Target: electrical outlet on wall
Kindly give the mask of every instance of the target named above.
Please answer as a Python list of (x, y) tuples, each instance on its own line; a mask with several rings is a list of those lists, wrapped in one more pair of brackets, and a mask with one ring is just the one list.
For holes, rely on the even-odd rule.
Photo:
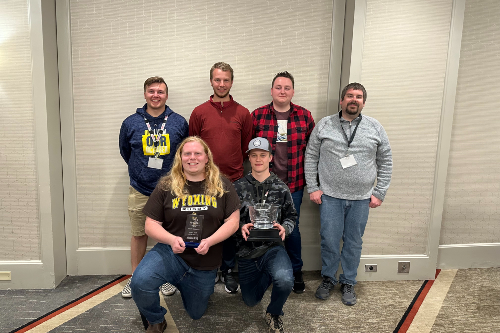
[(365, 272), (377, 272), (377, 264), (365, 264)]
[(408, 261), (399, 261), (398, 264), (398, 273), (409, 273), (410, 269), (410, 262)]
[(11, 281), (11, 271), (0, 271), (0, 280), (5, 281)]

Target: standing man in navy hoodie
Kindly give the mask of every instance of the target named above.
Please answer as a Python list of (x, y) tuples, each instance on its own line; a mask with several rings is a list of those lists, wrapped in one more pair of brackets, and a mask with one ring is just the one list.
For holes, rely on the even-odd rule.
[[(124, 120), (121, 127), (119, 139), (120, 154), (128, 165), (128, 170), (130, 178), (130, 186), (128, 202), (128, 208), (131, 224), (131, 256), (132, 274), (144, 256), (146, 251), (148, 237), (145, 232), (145, 222), (146, 216), (142, 213), (143, 208), (161, 176), (170, 171), (177, 147), (182, 140), (188, 136), (188, 124), (184, 117), (172, 111), (166, 104), (168, 97), (168, 88), (163, 78), (156, 76), (147, 79), (144, 83), (144, 95), (146, 104)], [(160, 288), (163, 295), (171, 295), (177, 291), (175, 287), (167, 283)], [(122, 292), (122, 297), (131, 297), (130, 279)]]

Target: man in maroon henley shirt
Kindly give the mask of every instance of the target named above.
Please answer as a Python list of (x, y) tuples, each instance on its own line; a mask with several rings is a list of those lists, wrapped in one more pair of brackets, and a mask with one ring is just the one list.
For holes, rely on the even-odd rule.
[[(252, 137), (252, 120), (248, 109), (237, 103), (229, 93), (234, 79), (233, 70), (229, 64), (222, 62), (218, 62), (211, 67), (210, 74), (210, 82), (214, 92), (208, 101), (198, 106), (193, 110), (189, 122), (189, 136), (200, 136), (208, 145), (212, 152), (214, 161), (221, 171), (225, 175), (233, 182), (243, 177), (243, 163), (245, 152)], [(223, 261), (221, 268), (221, 278), (225, 284), (225, 290), (229, 293), (237, 293), (238, 285), (231, 271), (235, 266), (236, 243), (233, 236), (224, 241)]]

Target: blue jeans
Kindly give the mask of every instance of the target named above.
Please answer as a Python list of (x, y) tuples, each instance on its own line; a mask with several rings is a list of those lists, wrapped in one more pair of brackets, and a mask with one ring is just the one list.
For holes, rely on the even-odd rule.
[[(322, 276), (331, 278), (332, 282), (337, 283), (336, 274), (340, 260), (343, 272), (339, 277), (340, 283), (355, 285), (356, 283), (357, 270), (360, 261), (362, 246), (362, 238), (368, 219), (370, 199), (360, 200), (350, 200), (334, 198), (323, 194), (321, 198), (320, 211), (321, 228), (320, 229), (321, 240)], [(340, 240), (343, 239), (343, 244), (342, 251), (340, 251)]]
[(260, 257), (251, 259), (239, 259), (238, 264), (239, 279), (243, 300), (246, 305), (252, 307), (258, 304), (262, 299), (265, 292), (272, 283), (273, 285), (271, 296), (271, 301), (266, 311), (271, 314), (283, 315), (283, 307), (288, 297), (292, 290), (294, 279), (290, 260), (285, 249), (281, 246), (275, 246), (267, 251), (265, 254)]
[(215, 278), (217, 269), (206, 271), (194, 269), (187, 265), (184, 260), (174, 253), (169, 245), (157, 243), (145, 256), (135, 270), (131, 280), (131, 284), (132, 296), (139, 310), (146, 318), (150, 324), (155, 324), (163, 321), (166, 309), (160, 306), (159, 289), (166, 281), (178, 288), (181, 294), (184, 306), (187, 312), (192, 319), (198, 319), (202, 317), (207, 308), (210, 295), (214, 292)]
[(299, 225), (300, 209), (302, 201), (303, 195), (304, 190), (300, 190), (291, 194), (294, 205), (297, 212), (297, 218), (295, 222), (296, 223), (293, 231), (285, 241), (285, 246), (288, 254), (290, 258), (292, 264), (293, 272), (297, 272), (302, 270), (303, 262), (301, 258), (301, 237), (299, 229)]

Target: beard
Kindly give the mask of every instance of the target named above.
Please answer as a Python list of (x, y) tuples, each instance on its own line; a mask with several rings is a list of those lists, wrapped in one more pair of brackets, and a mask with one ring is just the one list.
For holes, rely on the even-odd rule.
[[(346, 108), (345, 112), (348, 114), (352, 115), (356, 115), (359, 111), (359, 105), (356, 103), (349, 103)], [(356, 106), (355, 110), (349, 108), (349, 106), (350, 106), (352, 105)]]
[(218, 91), (217, 92), (214, 88), (214, 94), (218, 97), (222, 99), (228, 96), (230, 91), (229, 90), (223, 95), (219, 94)]

